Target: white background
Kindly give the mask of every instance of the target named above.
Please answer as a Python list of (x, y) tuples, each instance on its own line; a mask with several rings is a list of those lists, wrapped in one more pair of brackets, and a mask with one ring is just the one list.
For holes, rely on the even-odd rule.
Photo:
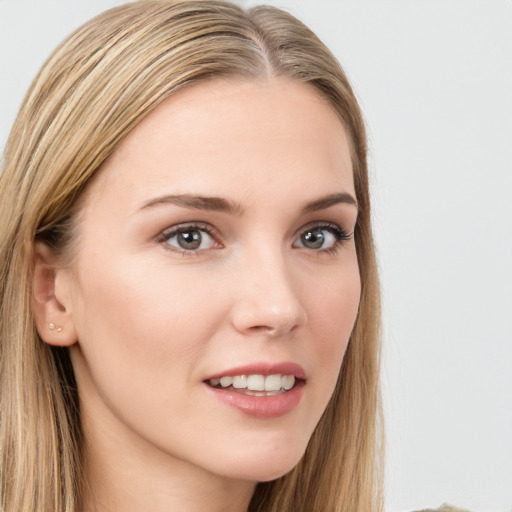
[[(404, 511), (450, 503), (479, 512), (512, 511), (512, 0), (300, 0), (267, 1), (290, 10), (316, 31), (340, 59), (356, 89), (369, 127), (375, 222), (383, 285), (385, 332), (384, 384), (388, 445), (387, 478), (387, 511)], [(0, 147), (1, 151), (22, 97), (40, 65), (55, 45), (74, 28), (97, 12), (122, 2), (111, 0), (0, 0)]]

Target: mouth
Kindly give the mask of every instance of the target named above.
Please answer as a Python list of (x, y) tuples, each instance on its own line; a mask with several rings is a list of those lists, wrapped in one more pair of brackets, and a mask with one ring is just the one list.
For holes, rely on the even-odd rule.
[(275, 363), (267, 363), (261, 362), (229, 369), (210, 376), (203, 381), (207, 388), (215, 398), (225, 405), (236, 410), (244, 415), (258, 419), (271, 419), (280, 417), (292, 412), (299, 405), (305, 392), (306, 382), (306, 371), (299, 365), (291, 362)]
[(298, 379), (293, 375), (269, 374), (271, 375), (254, 374), (242, 375), (225, 376), (209, 379), (205, 382), (210, 386), (217, 389), (236, 392), (250, 396), (274, 396), (285, 393), (294, 388)]

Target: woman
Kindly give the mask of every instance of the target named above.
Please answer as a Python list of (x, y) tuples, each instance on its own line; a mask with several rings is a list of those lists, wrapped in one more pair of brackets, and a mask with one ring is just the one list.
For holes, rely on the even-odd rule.
[(1, 501), (4, 511), (210, 510), (215, 511), (366, 511), (381, 509), (378, 461), (380, 442), (378, 419), (379, 297), (370, 218), (364, 125), (351, 87), (334, 57), (310, 31), (290, 15), (266, 6), (245, 11), (225, 1), (157, 1), (136, 2), (106, 12), (77, 30), (49, 58), (28, 93), (7, 144), (1, 180), (1, 405), (0, 409)]

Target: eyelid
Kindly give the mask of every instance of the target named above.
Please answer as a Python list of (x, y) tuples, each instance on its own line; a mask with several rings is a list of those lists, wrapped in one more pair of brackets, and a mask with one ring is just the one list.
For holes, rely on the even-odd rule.
[[(200, 221), (191, 221), (173, 225), (161, 231), (156, 237), (156, 241), (164, 246), (165, 249), (181, 255), (192, 255), (196, 256), (212, 249), (218, 249), (223, 247), (222, 236), (218, 229), (208, 223)], [(324, 229), (330, 231), (336, 239), (334, 246), (323, 249), (314, 250), (300, 245), (296, 248), (303, 248), (315, 253), (334, 253), (343, 243), (352, 239), (355, 231), (348, 232), (337, 223), (329, 221), (313, 221), (301, 227), (296, 233), (294, 237), (294, 245), (305, 231), (313, 229)], [(192, 250), (183, 249), (167, 243), (166, 241), (179, 233), (189, 230), (205, 231), (220, 247), (216, 247), (204, 249)]]
[(347, 240), (351, 239), (353, 237), (355, 228), (349, 232), (337, 223), (329, 221), (313, 221), (301, 227), (297, 232), (295, 236), (300, 236), (305, 230), (316, 228), (316, 229), (323, 228), (329, 230), (329, 229), (336, 233), (340, 235), (340, 239)]
[(306, 247), (304, 245), (296, 246), (299, 249), (305, 249), (311, 253), (316, 255), (327, 254), (335, 254), (345, 242), (352, 240), (354, 235), (354, 231), (348, 232), (341, 226), (339, 224), (328, 221), (314, 221), (303, 226), (296, 232), (294, 245), (306, 231), (314, 229), (326, 230), (331, 232), (335, 239), (335, 244), (330, 247), (317, 249), (317, 250)]
[(222, 246), (221, 235), (219, 231), (210, 224), (204, 222), (192, 221), (190, 222), (185, 222), (174, 225), (164, 229), (157, 235), (156, 240), (158, 243), (162, 243), (165, 247), (165, 249), (182, 255), (198, 255), (211, 249), (190, 250), (178, 248), (170, 244), (167, 244), (166, 241), (177, 234), (189, 230), (205, 231), (217, 244)]

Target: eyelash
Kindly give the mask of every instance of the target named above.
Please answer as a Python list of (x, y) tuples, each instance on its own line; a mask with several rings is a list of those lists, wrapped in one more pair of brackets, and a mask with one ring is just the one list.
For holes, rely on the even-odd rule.
[(325, 249), (321, 249), (317, 251), (311, 250), (315, 252), (319, 255), (323, 254), (330, 255), (336, 254), (345, 242), (350, 241), (353, 237), (353, 232), (348, 233), (338, 225), (330, 222), (316, 222), (302, 227), (298, 236), (298, 240), (305, 232), (316, 230), (329, 232), (335, 237), (335, 242), (333, 246)]
[(199, 231), (207, 233), (217, 244), (221, 234), (210, 225), (205, 223), (188, 223), (186, 224), (177, 225), (165, 230), (157, 237), (157, 241), (163, 244), (167, 250), (177, 253), (183, 256), (194, 256), (198, 255), (203, 251), (209, 249), (197, 250), (189, 250), (182, 248), (176, 248), (168, 243), (168, 240), (179, 234), (194, 231)]
[[(202, 252), (210, 249), (189, 250), (182, 248), (176, 248), (168, 243), (169, 239), (179, 234), (194, 231), (199, 231), (204, 232), (213, 239), (215, 243), (222, 245), (218, 240), (220, 236), (219, 232), (210, 225), (205, 223), (193, 223), (177, 225), (165, 230), (158, 235), (157, 242), (162, 243), (166, 249), (184, 256), (197, 256)], [(353, 232), (348, 233), (342, 228), (336, 224), (328, 222), (315, 222), (301, 228), (296, 238), (298, 241), (308, 231), (318, 230), (321, 231), (327, 231), (334, 236), (335, 242), (333, 246), (325, 249), (313, 250), (315, 249), (309, 249), (314, 253), (331, 255), (336, 253), (340, 249), (344, 242), (350, 241), (353, 237)], [(309, 248), (301, 246), (305, 249)]]

